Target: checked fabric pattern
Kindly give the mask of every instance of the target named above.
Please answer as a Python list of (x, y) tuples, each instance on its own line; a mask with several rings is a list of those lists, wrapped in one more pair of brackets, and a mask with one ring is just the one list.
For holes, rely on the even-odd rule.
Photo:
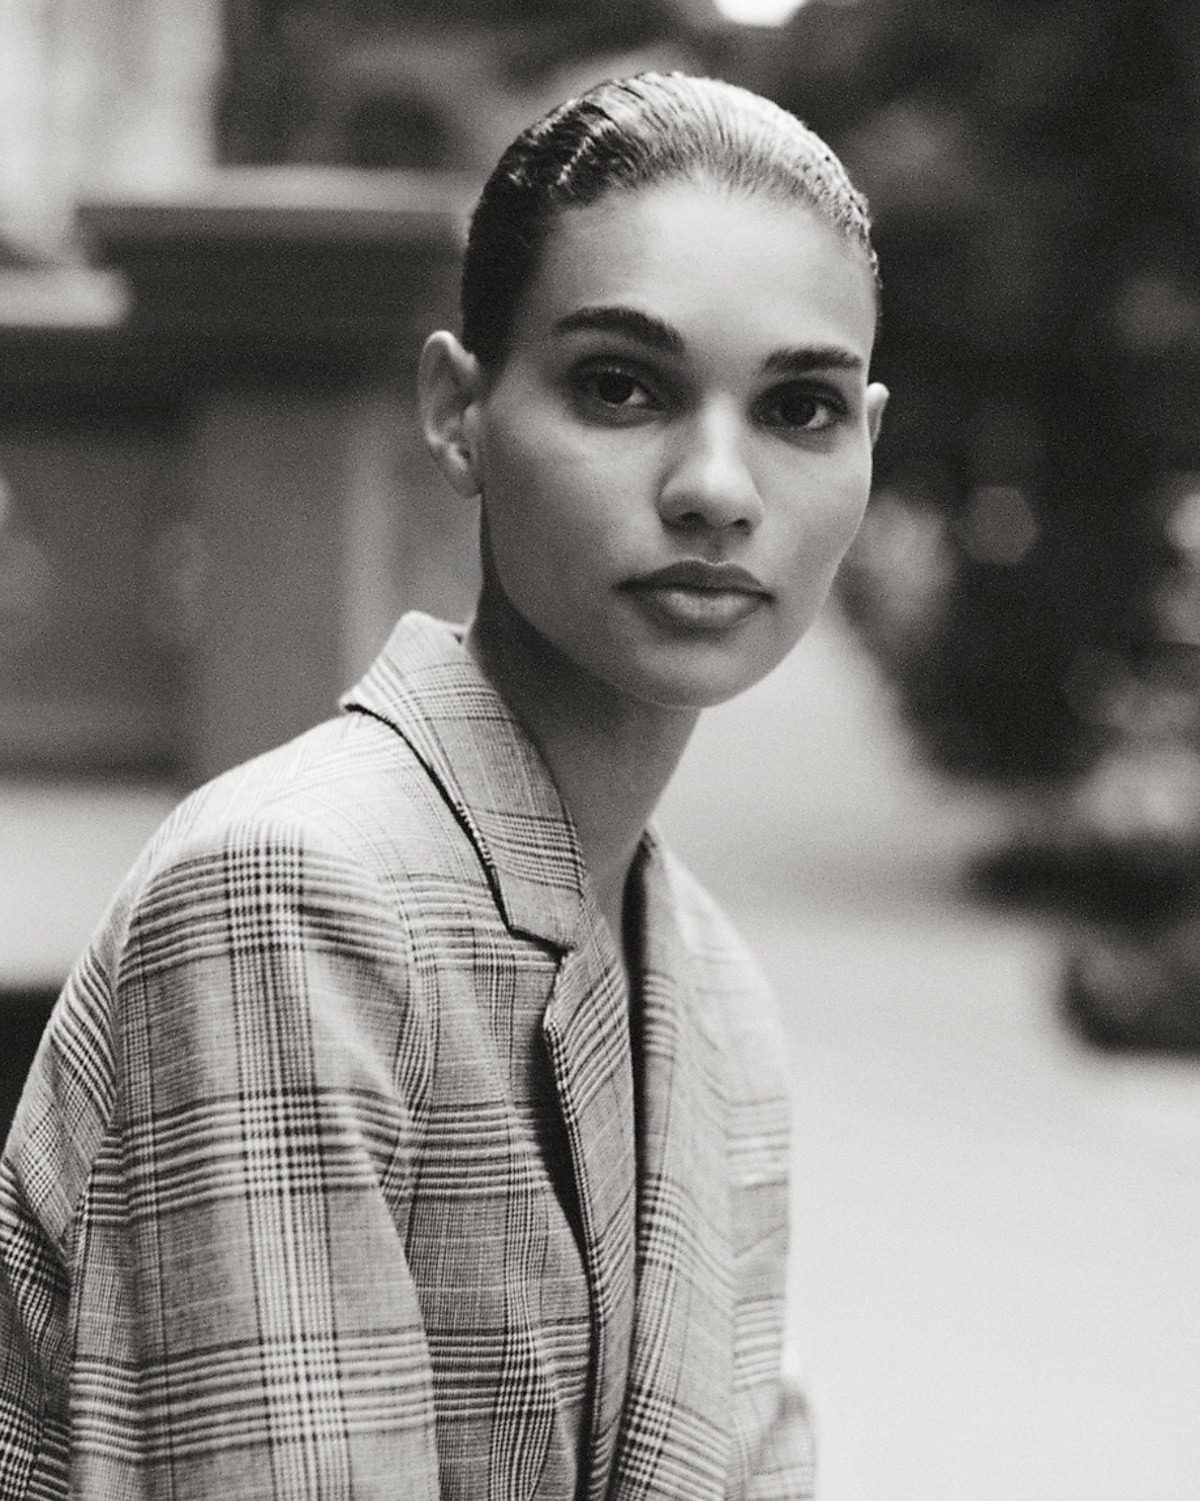
[(305, 1498), (603, 1501), (802, 1498), (811, 1495), (810, 1443), (803, 1407), (779, 1382), (787, 1208), (785, 1095), (777, 1073), (780, 1042), (756, 972), (723, 918), (650, 834), (639, 857), (642, 943), (636, 986), (636, 1061), (623, 971), (590, 889), (571, 825), (543, 763), (447, 626), (408, 615), (338, 718), (203, 788), (180, 807), (147, 848), (65, 987), (36, 1059), (0, 1167), (0, 1499)]

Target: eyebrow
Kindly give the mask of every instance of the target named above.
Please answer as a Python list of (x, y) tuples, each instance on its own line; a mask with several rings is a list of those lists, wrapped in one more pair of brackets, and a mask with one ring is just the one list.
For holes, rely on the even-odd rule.
[(682, 357), (685, 352), (684, 340), (677, 330), (663, 320), (634, 308), (622, 305), (600, 305), (579, 308), (557, 320), (553, 326), (553, 332), (563, 334), (581, 330), (616, 333), (676, 357)]
[[(687, 346), (681, 334), (667, 322), (633, 307), (621, 305), (598, 305), (579, 308), (556, 320), (551, 329), (556, 335), (580, 331), (606, 332), (621, 335), (676, 358), (684, 358)], [(855, 352), (836, 345), (816, 345), (777, 349), (768, 356), (763, 367), (766, 374), (791, 376), (807, 374), (823, 369), (863, 370), (865, 362)]]
[(770, 355), (764, 365), (764, 372), (773, 375), (802, 375), (825, 369), (839, 369), (856, 372), (864, 369), (864, 361), (858, 354), (839, 346), (831, 345), (779, 349)]

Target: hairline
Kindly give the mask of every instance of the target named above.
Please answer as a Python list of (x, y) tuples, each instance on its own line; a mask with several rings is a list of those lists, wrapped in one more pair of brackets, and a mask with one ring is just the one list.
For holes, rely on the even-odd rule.
[(843, 222), (801, 184), (779, 172), (767, 173), (757, 180), (740, 182), (706, 164), (691, 163), (668, 167), (641, 181), (613, 181), (592, 198), (557, 201), (550, 197), (545, 208), (531, 219), (540, 232), (531, 245), (531, 272), (509, 320), (504, 346), (492, 360), (476, 355), (486, 378), (498, 374), (509, 356), (512, 333), (541, 268), (549, 240), (559, 219), (594, 208), (615, 196), (646, 193), (678, 184), (690, 184), (715, 194), (748, 201), (759, 200), (807, 210), (841, 239), (857, 256), (872, 286), (877, 322), (881, 313), (881, 281), (873, 250), (848, 223)]

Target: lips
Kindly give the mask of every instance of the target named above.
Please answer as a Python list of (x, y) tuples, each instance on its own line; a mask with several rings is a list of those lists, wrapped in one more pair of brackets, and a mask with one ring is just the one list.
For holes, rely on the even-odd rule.
[(728, 563), (715, 563), (700, 559), (689, 559), (672, 564), (648, 574), (630, 580), (624, 587), (635, 590), (648, 589), (677, 589), (740, 593), (767, 597), (769, 592), (764, 584), (754, 575), (740, 566)]
[(736, 565), (690, 558), (628, 581), (623, 587), (656, 621), (678, 631), (722, 631), (737, 625), (751, 616), (770, 600), (770, 592), (756, 576)]

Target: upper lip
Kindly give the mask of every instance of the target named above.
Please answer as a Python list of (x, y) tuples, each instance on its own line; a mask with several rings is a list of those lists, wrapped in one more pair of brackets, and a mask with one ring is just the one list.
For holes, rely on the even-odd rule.
[(673, 563), (655, 571), (628, 580), (627, 588), (675, 588), (748, 593), (768, 595), (770, 591), (754, 574), (739, 566), (728, 562), (713, 562), (702, 559), (688, 559)]

